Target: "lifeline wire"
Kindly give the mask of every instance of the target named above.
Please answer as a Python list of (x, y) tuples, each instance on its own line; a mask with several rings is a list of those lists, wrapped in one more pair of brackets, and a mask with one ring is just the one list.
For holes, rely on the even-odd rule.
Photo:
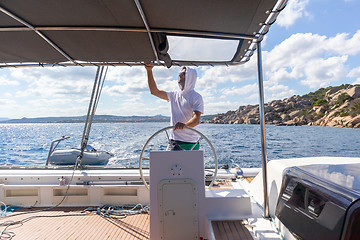
[(106, 70), (104, 75), (104, 66), (99, 66), (97, 70), (93, 88), (87, 116), (84, 128), (81, 144), (81, 151), (76, 161), (76, 166), (80, 167), (84, 151), (87, 145), (90, 133), (90, 131), (93, 120), (95, 113), (99, 100), (102, 90), (107, 73), (108, 69), (106, 66)]

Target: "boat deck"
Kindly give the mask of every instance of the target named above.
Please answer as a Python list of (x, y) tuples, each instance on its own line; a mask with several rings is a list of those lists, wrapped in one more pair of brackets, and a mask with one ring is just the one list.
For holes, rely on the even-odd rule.
[[(4, 238), (7, 234), (14, 235), (13, 239), (41, 240), (46, 239), (56, 240), (75, 239), (97, 240), (98, 239), (125, 239), (129, 240), (150, 239), (150, 226), (149, 222), (150, 214), (139, 214), (120, 219), (105, 218), (93, 212), (81, 213), (86, 208), (72, 207), (60, 207), (51, 210), (33, 213), (29, 213), (1, 219), (1, 223), (8, 221), (22, 221), (21, 223), (8, 227), (3, 234)], [(14, 213), (24, 213), (38, 209), (21, 209)], [(5, 229), (1, 226), (0, 231)]]

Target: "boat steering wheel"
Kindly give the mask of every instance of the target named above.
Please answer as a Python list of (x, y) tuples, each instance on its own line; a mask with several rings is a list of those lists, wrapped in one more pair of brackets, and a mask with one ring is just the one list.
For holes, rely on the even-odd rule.
[[(174, 126), (170, 126), (162, 129), (153, 134), (146, 142), (141, 152), (139, 162), (139, 166), (140, 176), (142, 181), (147, 189), (149, 190), (149, 185), (146, 181), (143, 174), (142, 163), (142, 159), (150, 160), (150, 158), (147, 158), (143, 156), (147, 146), (148, 146), (151, 140), (156, 136), (165, 131), (167, 136), (169, 143), (170, 141), (167, 131), (174, 128)], [(195, 132), (200, 136), (199, 140), (195, 143), (191, 149), (191, 150), (194, 149), (201, 139), (205, 139), (206, 143), (207, 142), (211, 149), (214, 157), (215, 163), (215, 170), (209, 187), (210, 189), (213, 185), (217, 175), (218, 163), (218, 159), (215, 150), (213, 146), (206, 136), (204, 135), (200, 132), (192, 128), (186, 127), (185, 128)]]

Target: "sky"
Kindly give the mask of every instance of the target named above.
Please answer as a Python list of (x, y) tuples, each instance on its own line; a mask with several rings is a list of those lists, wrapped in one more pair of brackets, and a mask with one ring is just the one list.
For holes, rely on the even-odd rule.
[[(271, 28), (262, 43), (262, 50), (265, 102), (286, 98), (295, 95), (303, 95), (323, 87), (336, 86), (343, 84), (360, 84), (360, 27), (359, 18), (360, 0), (289, 0), (288, 4)], [(79, 116), (86, 115), (96, 71), (96, 67), (55, 67), (53, 68), (34, 68), (0, 69), (0, 118), (5, 118)], [(249, 62), (243, 65), (228, 67), (199, 67), (196, 89), (203, 97), (205, 105), (204, 115), (221, 113), (237, 109), (240, 105), (258, 104), (259, 98), (257, 81), (257, 58), (255, 53)], [(142, 115), (152, 116), (160, 114), (170, 116), (170, 104), (151, 95), (148, 91), (146, 73), (144, 67), (110, 67), (106, 79), (103, 91), (98, 105), (97, 114), (106, 114), (123, 116)], [(159, 89), (169, 91), (178, 90), (177, 77), (180, 67), (154, 67), (154, 76)], [(200, 46), (210, 46), (212, 56), (220, 54), (220, 46), (215, 45), (210, 41), (205, 43), (195, 41), (185, 42), (179, 47), (176, 39), (170, 39), (170, 45), (181, 52), (182, 48), (196, 49)], [(169, 53), (174, 58), (176, 52)], [(231, 48), (232, 43), (225, 45)]]

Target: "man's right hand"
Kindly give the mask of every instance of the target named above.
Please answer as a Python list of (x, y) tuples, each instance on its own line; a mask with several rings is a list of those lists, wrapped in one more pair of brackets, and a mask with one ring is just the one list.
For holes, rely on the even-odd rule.
[(174, 131), (178, 129), (184, 129), (186, 125), (187, 124), (185, 124), (181, 122), (177, 122), (174, 127)]

